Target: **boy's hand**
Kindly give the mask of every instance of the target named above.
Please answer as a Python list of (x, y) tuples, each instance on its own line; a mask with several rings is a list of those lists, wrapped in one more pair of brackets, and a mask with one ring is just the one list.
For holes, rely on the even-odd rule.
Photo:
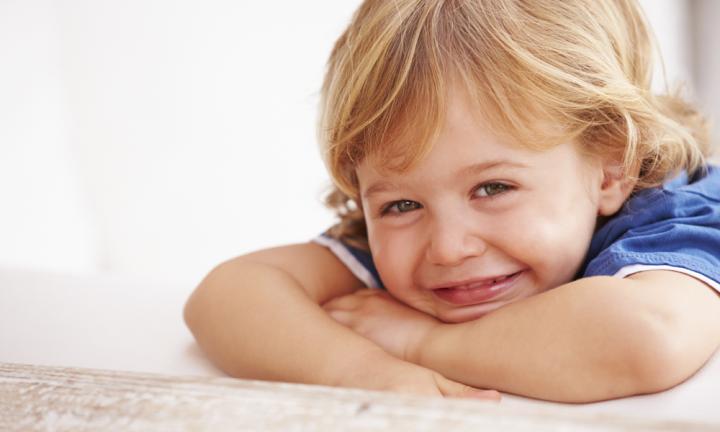
[(450, 398), (467, 398), (494, 401), (500, 401), (501, 397), (500, 393), (494, 390), (484, 390), (473, 387), (451, 380), (432, 370), (406, 362), (407, 367), (399, 371), (392, 371), (386, 370), (387, 374), (381, 374), (375, 377), (377, 379), (383, 379), (383, 384), (381, 388), (391, 391), (404, 393), (439, 396)]
[(385, 291), (377, 289), (363, 289), (351, 294), (333, 299), (322, 306), (330, 316), (340, 323), (369, 339), (397, 358), (411, 362), (417, 363), (416, 354), (419, 350), (422, 342), (428, 332), (436, 326), (442, 324), (437, 319), (410, 307), (398, 301)]
[(467, 398), (500, 402), (501, 397), (500, 393), (494, 390), (484, 390), (469, 386), (449, 379), (430, 369), (401, 360), (377, 347), (377, 349), (349, 358), (335, 385), (343, 387), (360, 388), (383, 391), (453, 398)]

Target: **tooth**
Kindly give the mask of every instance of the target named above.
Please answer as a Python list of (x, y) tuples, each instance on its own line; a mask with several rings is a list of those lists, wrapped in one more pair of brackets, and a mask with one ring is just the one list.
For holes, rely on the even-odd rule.
[(505, 281), (503, 280), (507, 279), (507, 276), (503, 276), (499, 277), (493, 280), (493, 283), (497, 283), (501, 281)]

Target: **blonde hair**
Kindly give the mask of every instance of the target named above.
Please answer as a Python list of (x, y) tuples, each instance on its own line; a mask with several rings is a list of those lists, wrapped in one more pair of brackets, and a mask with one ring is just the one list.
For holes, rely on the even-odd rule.
[[(589, 155), (617, 156), (627, 174), (633, 176), (638, 188), (655, 187), (680, 170), (692, 172), (702, 168), (709, 149), (708, 131), (702, 116), (676, 94), (658, 96), (651, 93), (654, 44), (642, 12), (633, 0), (365, 0), (333, 48), (323, 86), (319, 134), (323, 156), (335, 186), (325, 202), (338, 213), (340, 221), (329, 233), (363, 248), (368, 246), (355, 169), (368, 156), (390, 169), (402, 171), (411, 167), (428, 154), (444, 120), (445, 100), (451, 82), (461, 84), (496, 133), (527, 146), (542, 148), (575, 139)], [(557, 126), (551, 134), (547, 129), (548, 124)]]

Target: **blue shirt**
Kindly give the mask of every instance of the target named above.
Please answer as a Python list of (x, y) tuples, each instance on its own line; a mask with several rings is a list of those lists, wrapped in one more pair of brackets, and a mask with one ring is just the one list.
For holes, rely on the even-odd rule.
[[(636, 272), (654, 269), (670, 269), (689, 274), (707, 283), (720, 291), (720, 168), (711, 166), (707, 171), (690, 179), (684, 174), (660, 187), (641, 190), (632, 195), (618, 212), (596, 230), (578, 277), (605, 275), (623, 277)], [(369, 287), (382, 287), (382, 283), (369, 252), (351, 246), (322, 235), (316, 241), (327, 246)]]
[(581, 276), (616, 275), (624, 268), (637, 265), (650, 266), (669, 266), (699, 276), (703, 276), (717, 285), (720, 281), (720, 168), (710, 166), (706, 175), (690, 179), (684, 174), (660, 188), (645, 189), (634, 194), (616, 215), (596, 231), (592, 239)]

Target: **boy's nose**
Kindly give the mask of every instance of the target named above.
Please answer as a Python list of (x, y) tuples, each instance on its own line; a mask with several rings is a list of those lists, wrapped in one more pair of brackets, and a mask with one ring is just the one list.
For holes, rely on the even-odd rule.
[(486, 242), (478, 232), (474, 232), (467, 224), (457, 220), (451, 220), (444, 223), (438, 223), (434, 224), (427, 249), (427, 257), (428, 261), (435, 265), (452, 266), (461, 264), (465, 259), (483, 254), (487, 248)]

